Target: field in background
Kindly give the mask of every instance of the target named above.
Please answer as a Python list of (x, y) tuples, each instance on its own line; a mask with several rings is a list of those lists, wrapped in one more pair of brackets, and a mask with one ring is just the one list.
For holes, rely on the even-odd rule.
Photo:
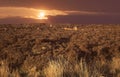
[(83, 25), (60, 24), (53, 24), (55, 25), (49, 24), (19, 24), (14, 25), (10, 24), (3, 24), (5, 25), (0, 25), (0, 77), (120, 77), (120, 25), (114, 24), (103, 25), (101, 24), (97, 25), (93, 24)]

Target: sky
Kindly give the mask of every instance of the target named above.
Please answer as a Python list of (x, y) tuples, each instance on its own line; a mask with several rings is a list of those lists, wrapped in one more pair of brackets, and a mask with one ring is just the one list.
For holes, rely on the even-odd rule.
[(82, 24), (97, 24), (95, 23), (102, 24), (119, 24), (120, 22), (120, 0), (0, 0), (0, 24), (13, 23), (65, 23)]

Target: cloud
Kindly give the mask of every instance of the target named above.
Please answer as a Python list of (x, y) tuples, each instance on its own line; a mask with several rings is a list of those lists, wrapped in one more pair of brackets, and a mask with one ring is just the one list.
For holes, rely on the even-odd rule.
[(90, 11), (76, 11), (72, 10), (74, 11), (70, 11), (64, 10), (66, 11), (58, 10), (53, 10), (55, 9), (51, 10), (47, 10), (39, 9), (32, 8), (18, 7), (0, 7), (0, 18), (10, 17), (14, 17), (18, 16), (24, 18), (29, 18), (38, 19), (39, 17), (40, 12), (43, 11), (45, 12), (46, 16), (53, 16), (64, 15), (62, 16), (67, 15), (102, 15), (106, 14), (107, 15), (112, 14), (110, 15), (115, 14), (117, 13), (110, 13), (104, 12)]
[(16, 17), (17, 16), (25, 18), (32, 18), (37, 19), (39, 17), (39, 13), (42, 11), (44, 11), (46, 14), (46, 16), (51, 16), (62, 15), (66, 15), (68, 14), (62, 11), (56, 10), (44, 10), (31, 8), (19, 7), (0, 7), (0, 16), (1, 18), (10, 17)]
[(66, 11), (64, 12), (70, 15), (95, 15), (102, 14), (106, 14), (104, 12), (100, 12), (90, 11)]
[(30, 8), (29, 9), (21, 7), (22, 8), (10, 7), (1, 7), (0, 10), (0, 17), (17, 17), (15, 16), (26, 17), (33, 18), (37, 15), (35, 13), (39, 12), (38, 11), (34, 9)]

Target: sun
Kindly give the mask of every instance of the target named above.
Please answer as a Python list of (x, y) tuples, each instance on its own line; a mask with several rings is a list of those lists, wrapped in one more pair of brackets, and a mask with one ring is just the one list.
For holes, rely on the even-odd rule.
[(48, 19), (46, 16), (45, 12), (44, 11), (40, 11), (39, 16), (38, 14), (38, 19)]

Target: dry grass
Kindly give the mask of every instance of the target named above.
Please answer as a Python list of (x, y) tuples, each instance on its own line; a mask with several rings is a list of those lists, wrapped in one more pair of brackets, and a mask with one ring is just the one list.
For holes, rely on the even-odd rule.
[(8, 68), (8, 64), (7, 61), (1, 61), (0, 64), (0, 77), (39, 77), (39, 73), (40, 72), (36, 71), (36, 67), (31, 68), (28, 72), (23, 72), (27, 74), (25, 75), (21, 75), (21, 73), (19, 69), (13, 70), (11, 73), (9, 66)]
[(1, 65), (0, 68), (0, 77), (20, 77), (20, 75), (18, 71), (19, 70), (16, 70), (12, 72), (10, 72), (10, 70), (6, 61), (1, 61), (0, 64)]
[(118, 57), (114, 57), (110, 65), (110, 70), (111, 68), (110, 72), (115, 74), (117, 76), (115, 77), (120, 77), (120, 58)]
[[(67, 59), (61, 58), (60, 59), (54, 60), (50, 60), (44, 69), (40, 71), (39, 69), (38, 71), (36, 67), (34, 67), (25, 72), (25, 70), (22, 71), (24, 71), (24, 75), (22, 75), (19, 69), (13, 70), (12, 73), (9, 69), (8, 65), (6, 61), (1, 61), (0, 64), (1, 65), (0, 68), (0, 77), (24, 77), (22, 76), (27, 77), (108, 77), (101, 72), (105, 70), (100, 71), (102, 70), (99, 69), (107, 69), (105, 68), (100, 68), (102, 67), (101, 62), (102, 61), (97, 61), (91, 65), (92, 64), (87, 64), (85, 60), (86, 59), (81, 59), (80, 61), (76, 60), (73, 62), (68, 61)], [(114, 58), (109, 67), (110, 67), (110, 68), (109, 72), (110, 70), (114, 75), (111, 76), (114, 77), (119, 77), (120, 75), (120, 59), (118, 58)]]
[(9, 70), (8, 66), (5, 61), (1, 61), (0, 64), (1, 65), (0, 68), (0, 77), (8, 77), (9, 75)]
[(28, 72), (28, 77), (38, 77), (39, 75), (39, 73), (36, 69), (36, 67), (31, 68)]
[(50, 61), (48, 65), (44, 70), (45, 76), (48, 77), (63, 77), (64, 66), (63, 66), (61, 62), (55, 61), (51, 61), (51, 63)]
[[(45, 77), (102, 77), (102, 75), (100, 73), (99, 69), (89, 69), (84, 59), (82, 59), (78, 62), (79, 61), (76, 61), (73, 63), (66, 61), (60, 60), (60, 59), (56, 61), (50, 61), (48, 64), (48, 65), (44, 70)], [(91, 66), (94, 67), (94, 66), (97, 67), (95, 65)]]
[(77, 74), (78, 72), (79, 77), (89, 77), (89, 73), (88, 68), (84, 60), (82, 58), (79, 63), (75, 64), (75, 69), (74, 69)]
[[(20, 71), (16, 70), (11, 73), (11, 77), (21, 77), (19, 72)], [(9, 77), (9, 76), (8, 75), (8, 77)]]

